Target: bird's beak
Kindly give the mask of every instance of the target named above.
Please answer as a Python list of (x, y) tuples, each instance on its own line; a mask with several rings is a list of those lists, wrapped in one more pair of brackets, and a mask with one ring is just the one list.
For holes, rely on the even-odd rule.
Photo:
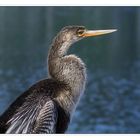
[(97, 36), (110, 33), (117, 31), (116, 29), (110, 29), (108, 30), (89, 30), (85, 31), (82, 35), (84, 37)]

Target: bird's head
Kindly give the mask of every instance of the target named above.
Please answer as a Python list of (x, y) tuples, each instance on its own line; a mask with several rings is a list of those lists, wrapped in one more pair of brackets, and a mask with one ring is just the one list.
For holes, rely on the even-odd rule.
[(95, 36), (97, 36), (105, 34), (111, 33), (115, 31), (116, 31), (116, 29), (100, 30), (88, 30), (83, 26), (67, 26), (63, 28), (62, 29), (59, 34), (60, 37), (61, 35), (61, 40), (62, 38), (63, 42), (69, 42), (69, 44), (72, 44), (86, 37)]

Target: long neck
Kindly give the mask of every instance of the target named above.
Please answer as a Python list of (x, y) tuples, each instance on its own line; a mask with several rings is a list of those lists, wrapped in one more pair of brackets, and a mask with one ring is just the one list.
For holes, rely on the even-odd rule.
[[(65, 99), (66, 104), (69, 102), (69, 106), (68, 104), (67, 107), (70, 106), (68, 110), (73, 110), (73, 103), (76, 104), (79, 99), (80, 95), (84, 92), (85, 83), (86, 79), (86, 70), (84, 64), (81, 59), (77, 57), (74, 55), (66, 55), (67, 52), (71, 44), (63, 41), (58, 37), (57, 36), (53, 42), (53, 43), (49, 53), (48, 59), (49, 73), (50, 77), (58, 81), (61, 81), (68, 85), (71, 89), (71, 93), (67, 95), (65, 95), (61, 94), (63, 98), (60, 97), (58, 97), (59, 102), (64, 101), (63, 99), (64, 97)], [(68, 101), (69, 100), (70, 100), (72, 101)]]
[(58, 35), (60, 34), (58, 34), (53, 41), (53, 42), (49, 51), (48, 58), (48, 67), (49, 75), (50, 77), (61, 81), (61, 79), (56, 78), (59, 73), (60, 67), (64, 64), (60, 63), (62, 62), (61, 60), (63, 59), (67, 52), (71, 44), (69, 42), (63, 41), (63, 39)]
[(53, 42), (50, 49), (48, 58), (49, 60), (48, 59), (49, 62), (53, 60), (54, 59), (61, 58), (66, 54), (68, 50), (71, 45), (72, 44), (68, 41), (63, 41), (63, 38), (58, 34), (53, 41)]
[[(58, 34), (55, 39), (54, 39), (51, 47), (49, 52), (48, 59), (48, 66), (49, 76), (54, 79), (58, 81), (62, 81), (69, 85), (70, 87), (74, 88), (75, 86), (78, 87), (80, 83), (82, 81), (85, 80), (86, 75), (85, 66), (81, 59), (77, 57), (74, 55), (66, 55), (66, 54), (72, 43), (68, 42), (69, 41), (64, 41), (64, 39)], [(81, 81), (79, 81), (80, 79)]]

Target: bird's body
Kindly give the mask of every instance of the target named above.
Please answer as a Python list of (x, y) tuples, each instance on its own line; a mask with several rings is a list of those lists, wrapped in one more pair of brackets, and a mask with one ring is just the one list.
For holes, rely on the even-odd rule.
[(81, 59), (74, 55), (66, 55), (69, 48), (73, 43), (81, 39), (89, 33), (83, 26), (67, 26), (60, 31), (53, 41), (48, 57), (48, 66), (49, 74), (48, 79), (41, 80), (32, 86), (25, 92), (19, 97), (16, 100), (7, 110), (0, 118), (0, 133), (64, 133), (66, 131), (72, 115), (80, 98), (84, 91), (86, 82), (86, 69), (84, 64)]

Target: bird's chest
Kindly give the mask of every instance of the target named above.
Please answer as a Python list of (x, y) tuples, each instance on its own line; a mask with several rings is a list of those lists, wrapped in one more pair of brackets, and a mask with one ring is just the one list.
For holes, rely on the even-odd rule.
[(84, 81), (86, 78), (86, 69), (84, 64), (81, 59), (77, 57), (74, 55), (68, 55), (70, 56), (65, 56), (62, 60), (61, 64), (62, 64), (60, 68), (61, 75), (63, 78), (65, 80), (75, 84), (80, 84), (80, 82)]
[(59, 81), (62, 81), (69, 84), (73, 84), (77, 86), (78, 85), (82, 84), (86, 79), (86, 70), (85, 65), (81, 59), (74, 55), (67, 55), (69, 56), (64, 56), (64, 57), (56, 61), (54, 60), (51, 64), (49, 71), (51, 77)]

